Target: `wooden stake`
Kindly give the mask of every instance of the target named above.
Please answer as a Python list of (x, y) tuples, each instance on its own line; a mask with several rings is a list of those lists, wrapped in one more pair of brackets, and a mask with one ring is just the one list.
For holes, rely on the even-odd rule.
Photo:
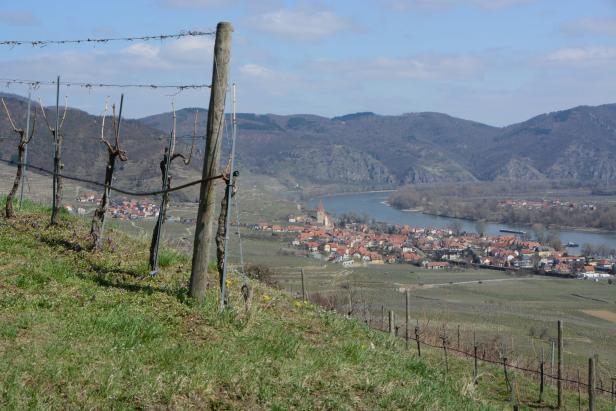
[(393, 310), (390, 310), (389, 313), (389, 332), (391, 337), (395, 337), (395, 314)]
[(214, 49), (214, 60), (212, 76), (212, 83), (206, 133), (206, 153), (203, 164), (202, 177), (205, 181), (201, 184), (198, 213), (196, 222), (191, 275), (189, 287), (190, 296), (199, 300), (203, 300), (208, 284), (207, 273), (210, 256), (210, 248), (215, 207), (215, 182), (212, 178), (218, 174), (219, 167), (222, 135), (225, 107), (225, 101), (230, 59), (231, 39), (233, 29), (231, 23), (222, 22), (217, 25), (216, 37)]
[(589, 411), (595, 411), (595, 366), (594, 359), (591, 357), (588, 362), (589, 366), (588, 371), (588, 391)]

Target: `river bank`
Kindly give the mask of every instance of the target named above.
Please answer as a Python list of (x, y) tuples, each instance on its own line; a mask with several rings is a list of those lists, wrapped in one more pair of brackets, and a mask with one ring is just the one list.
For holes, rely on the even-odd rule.
[[(339, 215), (351, 212), (368, 215), (375, 220), (392, 224), (409, 225), (417, 227), (425, 227), (446, 228), (456, 224), (461, 225), (460, 229), (469, 232), (477, 232), (477, 222), (463, 219), (426, 214), (420, 211), (402, 211), (390, 206), (385, 203), (388, 197), (386, 192), (376, 192), (372, 193), (335, 195), (330, 194), (326, 196), (314, 197), (308, 201), (308, 206), (315, 209), (319, 201), (323, 201), (326, 211), (334, 215)], [(574, 243), (582, 245), (587, 243), (596, 246), (605, 246), (611, 249), (616, 249), (616, 233), (599, 231), (560, 229), (550, 228), (550, 233), (558, 236), (563, 244)], [(492, 235), (499, 235), (501, 229), (528, 231), (528, 227), (523, 225), (516, 225), (493, 222), (481, 222), (485, 234)], [(581, 250), (577, 248), (566, 248), (570, 255), (579, 254)]]

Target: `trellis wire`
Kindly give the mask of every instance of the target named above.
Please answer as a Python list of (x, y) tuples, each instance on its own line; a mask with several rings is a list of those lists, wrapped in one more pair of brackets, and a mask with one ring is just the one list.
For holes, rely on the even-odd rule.
[(157, 40), (178, 39), (184, 37), (193, 37), (214, 35), (216, 31), (202, 31), (190, 30), (172, 34), (163, 34), (144, 36), (140, 36), (109, 38), (93, 38), (79, 39), (57, 40), (0, 40), (0, 45), (9, 46), (13, 47), (23, 45), (30, 45), (34, 47), (43, 47), (47, 45), (93, 43), (105, 43), (119, 41), (146, 41)]

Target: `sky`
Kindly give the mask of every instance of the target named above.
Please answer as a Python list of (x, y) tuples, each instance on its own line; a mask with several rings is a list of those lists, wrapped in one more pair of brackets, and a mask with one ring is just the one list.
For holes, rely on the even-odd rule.
[[(370, 0), (308, 1), (176, 0), (86, 1), (0, 0), (0, 40), (45, 40), (135, 36), (175, 33), (184, 30), (214, 30), (219, 20), (233, 23), (230, 81), (237, 83), (238, 112), (285, 114), (315, 114), (329, 117), (362, 111), (391, 115), (413, 112), (434, 111), (497, 126), (505, 126), (544, 113), (582, 105), (616, 103), (616, 0)], [(94, 45), (0, 46), (0, 78), (52, 81), (59, 74), (63, 81), (108, 83), (209, 84), (211, 79), (213, 36), (163, 41), (106, 43)], [(68, 96), (68, 105), (100, 114), (106, 101), (119, 101), (119, 93), (125, 92), (125, 116), (138, 117), (170, 111), (172, 99), (176, 107), (208, 107), (209, 90), (186, 90), (172, 97), (170, 90), (62, 88), (62, 96)], [(34, 90), (0, 81), (0, 91), (25, 95), (30, 91), (47, 106), (54, 103), (54, 87), (42, 86)]]

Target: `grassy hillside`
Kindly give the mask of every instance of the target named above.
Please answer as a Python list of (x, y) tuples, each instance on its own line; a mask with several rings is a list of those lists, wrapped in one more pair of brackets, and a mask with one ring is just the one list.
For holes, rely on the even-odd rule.
[[(113, 241), (106, 243), (103, 252), (93, 254), (87, 251), (87, 224), (66, 215), (61, 228), (47, 228), (47, 210), (30, 203), (14, 220), (0, 219), (0, 408), (12, 409), (37, 408), (91, 408), (331, 409), (442, 409), (469, 410), (506, 408), (510, 396), (498, 369), (483, 368), (480, 385), (472, 385), (468, 361), (449, 357), (450, 374), (445, 374), (440, 351), (426, 351), (421, 359), (404, 350), (403, 344), (344, 317), (300, 301), (253, 281), (254, 296), (247, 308), (239, 294), (239, 278), (231, 276), (231, 309), (220, 314), (215, 293), (211, 293), (202, 306), (187, 298), (185, 286), (189, 275), (188, 258), (165, 249), (161, 257), (162, 273), (156, 278), (146, 277), (147, 246), (112, 230)], [(519, 376), (521, 399), (532, 401), (536, 384)]]

